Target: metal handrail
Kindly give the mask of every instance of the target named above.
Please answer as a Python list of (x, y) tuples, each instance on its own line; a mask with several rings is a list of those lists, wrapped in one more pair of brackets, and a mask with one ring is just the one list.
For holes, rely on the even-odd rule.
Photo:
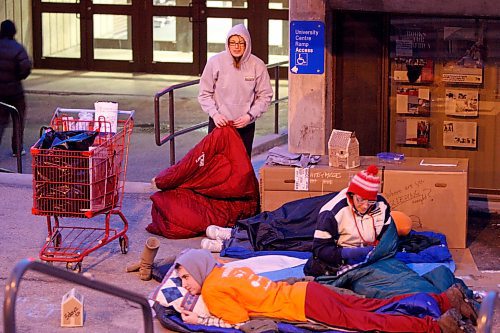
[[(157, 146), (161, 146), (167, 142), (170, 142), (170, 165), (175, 164), (175, 138), (179, 136), (196, 130), (208, 126), (208, 121), (204, 122), (176, 131), (175, 130), (175, 116), (174, 91), (183, 88), (199, 84), (200, 79), (190, 81), (173, 85), (166, 88), (155, 94), (154, 101), (154, 118), (155, 142)], [(288, 60), (276, 63), (267, 65), (268, 69), (274, 69), (275, 93), (275, 98), (271, 103), (274, 107), (275, 114), (274, 125), (274, 133), (278, 135), (279, 129), (279, 103), (286, 101), (288, 97), (279, 98), (279, 70), (281, 66), (288, 64)], [(160, 117), (160, 98), (167, 94), (168, 94), (169, 104), (168, 103), (169, 123), (169, 134), (161, 138)]]
[(478, 325), (477, 333), (491, 333), (493, 326), (493, 317), (498, 294), (496, 291), (490, 291), (482, 301), (477, 321)]
[[(6, 103), (0, 102), (0, 107), (9, 112), (13, 121), (13, 127), (14, 135), (17, 139), (17, 151), (18, 153), (16, 157), (17, 159), (17, 172), (22, 174), (22, 158), (21, 154), (22, 148), (21, 139), (21, 120), (19, 112), (15, 107), (11, 105)], [(12, 172), (11, 170), (1, 169), (1, 171), (6, 172)]]
[(144, 323), (144, 331), (147, 333), (154, 332), (151, 309), (147, 299), (140, 295), (118, 287), (99, 281), (87, 278), (81, 275), (66, 271), (46, 264), (38, 261), (32, 258), (27, 258), (18, 262), (12, 271), (6, 283), (4, 299), (3, 311), (4, 333), (16, 333), (15, 312), (16, 300), (19, 289), (20, 282), (26, 271), (33, 270), (47, 275), (52, 276), (74, 283), (121, 298), (125, 299), (138, 304), (142, 307), (142, 311)]

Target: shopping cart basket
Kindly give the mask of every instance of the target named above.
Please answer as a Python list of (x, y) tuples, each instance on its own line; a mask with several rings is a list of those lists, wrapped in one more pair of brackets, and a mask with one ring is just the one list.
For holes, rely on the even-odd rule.
[[(113, 127), (111, 123), (102, 118), (93, 120), (93, 110), (57, 108), (50, 123), (50, 128), (53, 132), (78, 131), (92, 134), (94, 138), (93, 144), (85, 151), (40, 148), (40, 140), (31, 148), (33, 180), (33, 214), (46, 216), (48, 233), (45, 243), (39, 253), (40, 259), (49, 262), (66, 262), (66, 268), (81, 272), (83, 258), (92, 252), (118, 238), (122, 254), (127, 254), (129, 241), (126, 232), (128, 228), (128, 221), (121, 211), (126, 173), (129, 143), (133, 127), (133, 119), (134, 111), (118, 111), (117, 125)], [(112, 215), (117, 215), (123, 224), (123, 229), (111, 228), (110, 220)], [(104, 218), (104, 227), (91, 227), (92, 223), (88, 220), (98, 215)], [(84, 223), (70, 226), (62, 222), (62, 217), (75, 218)], [(90, 120), (80, 120), (79, 114), (91, 114)], [(117, 131), (111, 133), (111, 128)]]

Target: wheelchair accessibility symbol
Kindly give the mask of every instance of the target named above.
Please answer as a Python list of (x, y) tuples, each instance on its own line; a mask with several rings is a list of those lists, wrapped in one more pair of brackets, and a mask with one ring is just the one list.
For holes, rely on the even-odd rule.
[(295, 61), (296, 65), (303, 66), (307, 66), (308, 64), (308, 54), (306, 53), (298, 53), (297, 52)]

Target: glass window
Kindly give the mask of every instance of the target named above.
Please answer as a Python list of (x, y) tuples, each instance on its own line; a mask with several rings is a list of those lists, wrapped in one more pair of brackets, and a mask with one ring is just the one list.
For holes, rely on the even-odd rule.
[(98, 4), (115, 5), (130, 5), (132, 2), (132, 0), (92, 0), (93, 4)]
[(189, 6), (191, 2), (191, 0), (153, 0), (153, 5), (156, 6)]
[(158, 62), (172, 62), (191, 63), (193, 62), (192, 31), (192, 24), (189, 20), (189, 18), (168, 16), (153, 16), (153, 61)]
[(219, 1), (209, 0), (207, 2), (206, 1), (207, 7), (226, 8), (247, 8), (248, 6), (247, 1), (241, 0), (223, 1)]
[(40, 2), (53, 3), (80, 3), (80, 0), (43, 0)]
[(472, 167), (470, 171), (470, 188), (500, 188), (500, 178), (495, 177), (495, 170), (490, 166), (498, 164), (492, 151), (498, 151), (498, 147), (492, 134), (492, 124), (498, 124), (500, 120), (499, 105), (497, 93), (499, 85), (498, 65), (500, 61), (500, 48), (497, 42), (500, 35), (500, 21), (470, 18), (408, 17), (396, 17), (391, 19), (390, 42), (390, 132), (390, 150), (412, 156), (469, 158)]
[(234, 25), (241, 23), (248, 27), (247, 19), (218, 18), (207, 18), (207, 59), (211, 57), (211, 56), (224, 50), (226, 41), (227, 33)]
[[(49, 57), (74, 58), (80, 58), (81, 56), (80, 48), (81, 44), (80, 35), (80, 21), (75, 14), (67, 13), (42, 13), (42, 57)], [(66, 32), (64, 34), (60, 33), (62, 31)]]
[(269, 64), (271, 64), (283, 61), (288, 61), (289, 55), (289, 37), (288, 20), (269, 20), (269, 43), (268, 60)]
[(269, 9), (289, 9), (289, 1), (287, 0), (270, 0), (268, 6)]
[(131, 28), (131, 17), (126, 15), (94, 14), (93, 17), (94, 39), (93, 43), (94, 51), (94, 59), (117, 60), (132, 60), (132, 39), (130, 30)]

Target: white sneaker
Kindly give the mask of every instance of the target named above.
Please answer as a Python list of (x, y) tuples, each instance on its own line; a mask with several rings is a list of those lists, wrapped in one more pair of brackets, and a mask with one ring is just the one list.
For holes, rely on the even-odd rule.
[(223, 247), (223, 241), (221, 240), (214, 240), (206, 238), (203, 238), (201, 241), (201, 247), (202, 249), (206, 249), (212, 252), (221, 252)]
[(209, 225), (206, 230), (206, 235), (209, 239), (218, 240), (226, 240), (230, 239), (232, 229), (230, 228), (225, 228), (214, 225)]

